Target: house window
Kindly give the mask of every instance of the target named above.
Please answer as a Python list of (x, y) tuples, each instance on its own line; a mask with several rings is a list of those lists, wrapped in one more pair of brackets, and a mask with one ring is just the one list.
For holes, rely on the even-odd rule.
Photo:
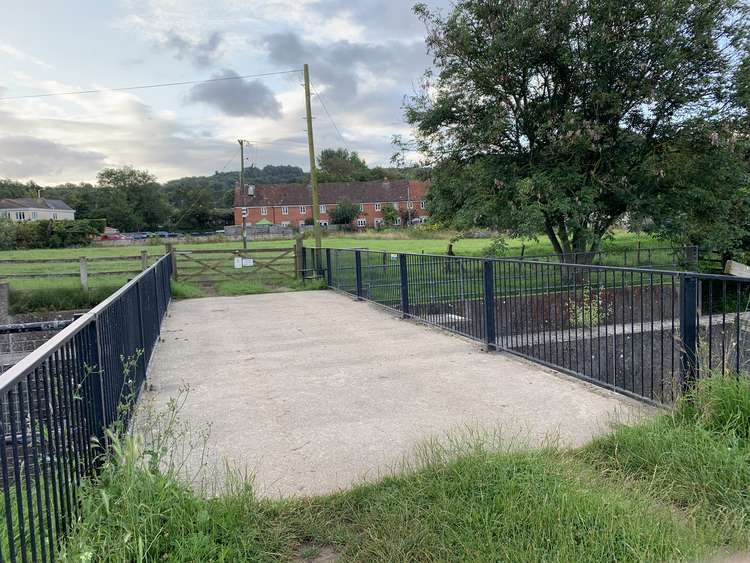
[(305, 215), (306, 213), (306, 206), (299, 206), (299, 212), (300, 214)]
[(408, 201), (407, 204), (407, 208), (409, 209), (413, 209), (413, 201)]
[(25, 212), (21, 211), (16, 211), (15, 214), (16, 220), (24, 220), (26, 219), (26, 215)]
[(320, 213), (326, 213), (326, 205), (320, 205), (319, 208)]
[(394, 222), (395, 225), (397, 226), (401, 225), (401, 218), (399, 217), (397, 217)]
[(381, 218), (375, 218), (374, 220), (374, 224), (375, 228), (379, 228), (383, 226), (384, 220)]
[(267, 207), (261, 207), (261, 215), (266, 216), (268, 214), (268, 210)]
[(300, 229), (301, 229), (305, 226), (305, 222), (304, 220), (300, 220), (298, 224)]
[(282, 221), (281, 224), (282, 227), (289, 227), (290, 223), (289, 221)]
[(367, 220), (363, 218), (361, 219), (357, 219), (357, 226), (361, 228), (362, 228), (366, 227), (367, 223)]
[(281, 208), (282, 214), (283, 215), (288, 215), (289, 209), (288, 207), (284, 206)]
[(58, 213), (54, 212), (53, 211), (52, 218), (54, 219), (58, 219)]
[(399, 203), (397, 202), (393, 202), (392, 205), (395, 210), (398, 210), (399, 208)]
[(420, 203), (420, 208), (424, 210), (425, 208), (426, 210), (426, 201), (424, 200), (423, 199)]
[(38, 212), (36, 211), (32, 211), (32, 219), (38, 219)]
[(359, 210), (360, 212), (364, 212), (364, 205), (365, 204), (361, 203), (359, 205)]
[(374, 204), (375, 211), (381, 211), (381, 203), (378, 202)]

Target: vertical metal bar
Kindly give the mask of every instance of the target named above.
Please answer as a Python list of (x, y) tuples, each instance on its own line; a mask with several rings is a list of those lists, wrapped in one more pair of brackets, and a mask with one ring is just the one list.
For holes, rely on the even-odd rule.
[[(26, 497), (26, 502), (29, 530), (29, 542), (31, 549), (32, 561), (36, 562), (38, 560), (36, 540), (36, 528), (34, 518), (34, 506), (32, 489), (31, 462), (27, 432), (27, 416), (31, 417), (24, 407), (24, 396), (23, 389), (25, 384), (26, 390), (25, 396), (29, 397), (28, 380), (28, 375), (26, 379), (19, 381), (14, 392), (16, 396), (19, 425), (18, 431), (21, 437), (22, 456)], [(31, 406), (29, 401), (27, 406)]]
[[(44, 461), (45, 453), (44, 448), (40, 448), (38, 436), (39, 415), (40, 409), (38, 392), (39, 394), (37, 371), (36, 370), (26, 376), (27, 393), (29, 397), (29, 428), (31, 436), (31, 451), (34, 456), (33, 463), (38, 523), (40, 536), (39, 537), (42, 561), (47, 561), (46, 552), (45, 535), (51, 537), (51, 524), (45, 529), (44, 508), (42, 504), (42, 496), (41, 483), (46, 477), (44, 474)], [(31, 399), (32, 395), (32, 386), (35, 400), (32, 404)], [(49, 520), (49, 510), (47, 510), (47, 517)], [(42, 468), (40, 477), (40, 464)], [(49, 509), (49, 503), (47, 501), (47, 508)]]
[(399, 254), (400, 281), (401, 303), (402, 316), (406, 318), (410, 316), (409, 303), (408, 274), (407, 262), (405, 254)]
[(329, 288), (333, 287), (333, 274), (331, 265), (332, 263), (331, 249), (326, 247), (325, 251), (326, 259), (326, 281)]
[[(9, 484), (10, 483), (7, 459), (7, 448), (4, 446), (0, 456), (0, 467), (2, 474), (2, 490), (3, 494), (5, 519), (8, 541), (9, 561), (16, 562), (16, 553), (15, 536), (13, 518), (13, 511), (11, 503), (11, 494)], [(7, 434), (7, 430), (5, 424), (4, 408), (9, 400), (9, 393), (6, 392), (5, 396), (0, 398), (0, 433), (4, 438)]]
[(681, 360), (682, 391), (687, 391), (692, 385), (695, 379), (697, 370), (697, 279), (694, 275), (680, 274), (681, 309), (680, 322), (680, 337), (682, 345)]
[(355, 250), (355, 269), (356, 289), (356, 293), (357, 299), (362, 300), (362, 282), (361, 259), (361, 255), (359, 250)]
[(494, 293), (493, 262), (489, 260), (484, 260), (484, 279), (485, 339), (488, 351), (496, 350), (495, 304)]
[[(3, 418), (7, 413), (10, 424), (11, 451), (13, 466), (13, 478), (15, 486), (17, 517), (21, 558), (23, 562), (27, 562), (26, 531), (25, 533), (24, 512), (22, 498), (20, 467), (17, 442), (18, 432), (16, 417), (19, 413), (16, 407), (14, 409), (14, 403), (17, 403), (18, 391), (18, 383), (9, 392), (5, 404), (7, 407), (6, 412), (2, 413)], [(7, 455), (7, 446), (4, 445), (2, 455)], [(9, 543), (15, 541), (14, 536), (12, 534), (8, 539)], [(5, 440), (5, 434), (3, 434), (3, 440)]]

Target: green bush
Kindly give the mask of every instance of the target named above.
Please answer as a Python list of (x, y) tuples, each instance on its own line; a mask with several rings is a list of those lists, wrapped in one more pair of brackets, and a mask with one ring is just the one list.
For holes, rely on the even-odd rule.
[(22, 249), (45, 248), (62, 248), (74, 246), (85, 246), (89, 245), (93, 237), (103, 232), (106, 225), (105, 221), (101, 219), (83, 219), (79, 220), (68, 220), (60, 221), (52, 220), (30, 221), (15, 224), (15, 248)]
[(16, 224), (8, 218), (0, 217), (0, 250), (11, 250), (16, 248)]

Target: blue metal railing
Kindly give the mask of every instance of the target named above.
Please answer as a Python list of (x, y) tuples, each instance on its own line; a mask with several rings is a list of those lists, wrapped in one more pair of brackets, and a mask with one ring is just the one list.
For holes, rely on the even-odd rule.
[(4, 438), (4, 450), (0, 460), (3, 519), (0, 526), (0, 561), (56, 561), (59, 547), (77, 514), (79, 487), (83, 481), (95, 475), (100, 464), (102, 449), (106, 443), (105, 429), (120, 421), (127, 425), (130, 408), (124, 408), (136, 400), (146, 378), (146, 373), (171, 296), (170, 286), (171, 266), (170, 256), (165, 256), (90, 311), (86, 313), (0, 376), (0, 433)]
[(329, 287), (378, 304), (402, 314), (484, 343), (488, 349), (504, 350), (648, 402), (672, 403), (695, 379), (709, 372), (736, 373), (750, 371), (750, 279), (648, 268), (629, 268), (516, 259), (488, 259), (342, 249), (324, 249), (325, 276)]

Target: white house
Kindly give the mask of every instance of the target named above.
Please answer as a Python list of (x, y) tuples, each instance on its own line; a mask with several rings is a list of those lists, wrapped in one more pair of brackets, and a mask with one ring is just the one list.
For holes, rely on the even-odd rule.
[(5, 217), (17, 222), (26, 221), (51, 219), (58, 220), (71, 220), (75, 219), (75, 210), (66, 204), (64, 201), (55, 199), (18, 198), (14, 199), (0, 199), (0, 217)]

